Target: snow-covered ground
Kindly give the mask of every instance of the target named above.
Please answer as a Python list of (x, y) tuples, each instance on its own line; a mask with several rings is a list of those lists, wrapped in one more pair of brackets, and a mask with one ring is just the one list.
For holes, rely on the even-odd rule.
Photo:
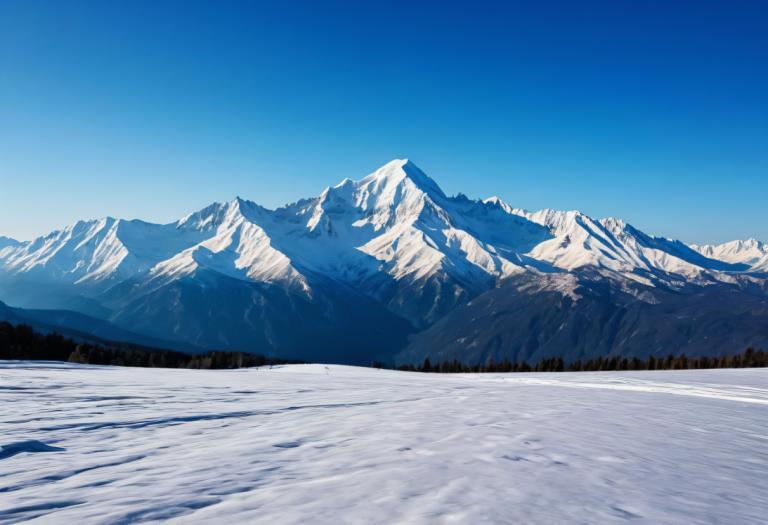
[(228, 524), (245, 523), (620, 523), (766, 523), (768, 507), (768, 369), (693, 371), (543, 374), (436, 375), (317, 365), (229, 371), (170, 370), (77, 366), (72, 364), (0, 362), (0, 522), (75, 524), (152, 522)]

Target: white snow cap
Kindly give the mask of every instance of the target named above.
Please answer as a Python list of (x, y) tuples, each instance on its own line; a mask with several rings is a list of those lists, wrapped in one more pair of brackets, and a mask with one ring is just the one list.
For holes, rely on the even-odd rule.
[(455, 279), (467, 288), (482, 289), (512, 273), (535, 270), (560, 271), (592, 266), (634, 279), (642, 272), (649, 280), (674, 274), (676, 279), (717, 280), (723, 271), (768, 270), (768, 246), (754, 239), (713, 246), (690, 246), (645, 234), (616, 218), (596, 220), (578, 211), (539, 210), (534, 212), (512, 207), (497, 196), (480, 201), (446, 196), (437, 183), (406, 158), (392, 160), (358, 181), (346, 178), (317, 196), (271, 211), (239, 196), (227, 203), (214, 203), (169, 225), (106, 218), (80, 222), (25, 243), (0, 237), (0, 272), (15, 274), (30, 272), (69, 283), (111, 283), (128, 279), (175, 279), (192, 275), (202, 268), (239, 279), (265, 281), (309, 289), (307, 274), (321, 274), (354, 286), (383, 280), (370, 279), (376, 276), (397, 280)]

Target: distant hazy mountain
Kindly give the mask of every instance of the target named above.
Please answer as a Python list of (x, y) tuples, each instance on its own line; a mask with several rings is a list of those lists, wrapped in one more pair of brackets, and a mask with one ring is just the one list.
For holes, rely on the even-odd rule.
[(15, 247), (19, 245), (19, 242), (14, 239), (8, 237), (2, 236), (0, 236), (0, 250), (1, 250), (8, 247)]
[(744, 241), (740, 240), (733, 241), (718, 245), (706, 245), (700, 246), (694, 245), (690, 246), (697, 251), (708, 257), (717, 259), (731, 263), (744, 264), (753, 268), (766, 260), (768, 256), (768, 245), (760, 241), (753, 239), (749, 239)]
[(421, 360), (427, 355), (475, 361), (490, 357), (526, 359), (557, 355), (570, 359), (589, 354), (663, 355), (683, 348), (690, 353), (729, 353), (743, 350), (744, 343), (768, 346), (768, 316), (762, 306), (767, 296), (764, 274), (768, 269), (768, 253), (764, 244), (752, 241), (698, 247), (646, 234), (615, 218), (597, 220), (575, 211), (524, 211), (493, 197), (482, 201), (446, 196), (436, 183), (410, 161), (396, 159), (359, 181), (346, 180), (316, 196), (271, 211), (244, 199), (214, 204), (168, 225), (108, 218), (84, 221), (29, 242), (0, 244), (0, 299), (16, 306), (73, 310), (100, 318), (133, 333), (215, 349), (234, 349), (308, 360), (362, 363), (375, 359)]

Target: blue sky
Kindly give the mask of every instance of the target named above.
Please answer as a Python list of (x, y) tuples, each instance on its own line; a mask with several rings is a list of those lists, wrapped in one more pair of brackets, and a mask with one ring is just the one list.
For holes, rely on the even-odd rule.
[(392, 158), (410, 157), (448, 192), (480, 197), (498, 195), (517, 207), (579, 209), (596, 216), (620, 216), (643, 230), (692, 242), (716, 242), (751, 236), (768, 241), (768, 5), (763, 1), (716, 2), (422, 2), (323, 2), (17, 1), (0, 2), (0, 233), (26, 239), (80, 219), (108, 215), (168, 222), (213, 201), (242, 196), (271, 207), (314, 194), (346, 177), (359, 178)]

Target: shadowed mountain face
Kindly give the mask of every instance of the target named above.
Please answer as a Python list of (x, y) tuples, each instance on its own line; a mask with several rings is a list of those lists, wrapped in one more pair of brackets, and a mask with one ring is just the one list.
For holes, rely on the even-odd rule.
[(592, 359), (602, 356), (665, 357), (669, 355), (719, 356), (750, 347), (765, 347), (768, 342), (768, 296), (741, 283), (701, 286), (695, 285), (678, 290), (650, 286), (589, 271), (543, 276), (525, 275), (511, 278), (496, 288), (457, 308), (429, 328), (414, 336), (396, 360), (402, 363), (414, 362), (428, 354), (433, 361), (462, 360), (473, 363), (484, 362), (488, 359), (535, 363), (544, 358), (563, 357), (568, 361)]
[(607, 354), (646, 355), (648, 351), (667, 353), (686, 348), (691, 354), (741, 351), (746, 342), (764, 347), (766, 320), (761, 301), (766, 297), (764, 274), (768, 251), (757, 241), (700, 247), (647, 235), (617, 219), (597, 220), (577, 212), (519, 210), (495, 198), (480, 201), (446, 196), (436, 183), (410, 161), (395, 160), (357, 182), (347, 179), (316, 196), (271, 211), (244, 199), (214, 204), (166, 226), (111, 218), (81, 222), (26, 243), (0, 242), (0, 300), (25, 308), (70, 310), (96, 317), (128, 333), (212, 349), (240, 350), (305, 360), (362, 364), (374, 359), (418, 361), (429, 355), (474, 362), (488, 358), (536, 359), (555, 355), (571, 358)]
[(0, 301), (0, 322), (8, 322), (12, 324), (25, 324), (30, 326), (38, 332), (43, 334), (58, 333), (77, 341), (106, 345), (114, 343), (127, 343), (154, 348), (167, 349), (193, 353), (204, 351), (203, 349), (185, 342), (154, 338), (150, 336), (127, 330), (107, 321), (69, 310), (33, 309), (25, 309), (10, 307)]
[(374, 360), (391, 360), (392, 348), (402, 348), (412, 328), (406, 320), (392, 313), (378, 303), (348, 287), (313, 282), (313, 296), (294, 293), (280, 286), (239, 280), (204, 269), (179, 280), (173, 281), (127, 302), (117, 301), (113, 321), (120, 326), (130, 326), (141, 333), (187, 341), (199, 347), (211, 349), (229, 349), (273, 355), (291, 355), (295, 359), (313, 362), (337, 362), (367, 366)]
[(15, 247), (19, 245), (19, 242), (14, 239), (8, 237), (2, 236), (0, 236), (0, 250), (7, 247)]

